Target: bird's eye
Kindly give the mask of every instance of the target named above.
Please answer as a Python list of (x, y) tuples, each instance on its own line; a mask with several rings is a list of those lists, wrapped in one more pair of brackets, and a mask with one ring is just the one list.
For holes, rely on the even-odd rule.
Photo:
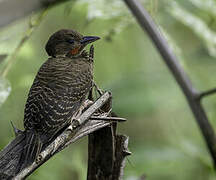
[(69, 43), (72, 44), (74, 43), (74, 40), (70, 39), (66, 41)]

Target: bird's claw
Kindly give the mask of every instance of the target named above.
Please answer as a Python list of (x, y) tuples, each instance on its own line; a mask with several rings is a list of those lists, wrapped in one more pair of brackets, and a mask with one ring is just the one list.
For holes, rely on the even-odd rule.
[(83, 104), (82, 107), (83, 105), (83, 110), (85, 110), (91, 106), (94, 102), (88, 99), (86, 99)]
[(77, 113), (76, 113), (72, 119), (71, 124), (72, 130), (76, 129), (77, 127), (81, 125), (81, 123), (79, 119), (79, 118), (81, 115), (83, 111), (84, 111), (88, 108), (93, 104), (93, 101), (86, 99), (82, 105), (81, 106)]
[(75, 119), (73, 119), (71, 124), (72, 128), (72, 130), (76, 129), (79, 125), (80, 127), (80, 123), (79, 120)]
[(36, 163), (39, 164), (42, 160), (43, 158), (41, 154), (39, 154), (36, 159)]

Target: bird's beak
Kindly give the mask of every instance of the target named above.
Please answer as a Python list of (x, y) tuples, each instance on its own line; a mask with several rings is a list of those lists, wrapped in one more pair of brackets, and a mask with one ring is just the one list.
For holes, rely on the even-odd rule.
[(80, 40), (81, 44), (85, 45), (93, 42), (100, 39), (100, 37), (94, 36), (84, 36), (82, 40), (81, 41)]

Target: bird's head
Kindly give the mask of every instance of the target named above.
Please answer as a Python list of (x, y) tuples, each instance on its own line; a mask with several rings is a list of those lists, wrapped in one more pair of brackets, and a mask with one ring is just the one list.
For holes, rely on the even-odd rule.
[(55, 57), (61, 55), (65, 55), (76, 56), (80, 54), (87, 44), (91, 43), (101, 38), (97, 37), (98, 36), (83, 36), (79, 33), (73, 30), (66, 29), (62, 29), (54, 33), (49, 39), (47, 43), (45, 48), (48, 55), (51, 56)]

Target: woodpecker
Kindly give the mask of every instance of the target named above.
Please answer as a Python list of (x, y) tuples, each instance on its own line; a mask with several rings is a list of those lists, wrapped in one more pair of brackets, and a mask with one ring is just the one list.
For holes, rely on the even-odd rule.
[[(52, 140), (58, 132), (70, 124), (73, 117), (79, 110), (82, 104), (85, 100), (93, 85), (93, 59), (91, 54), (84, 50), (87, 45), (101, 38), (94, 36), (84, 36), (74, 30), (67, 29), (63, 29), (54, 33), (49, 39), (45, 47), (47, 53), (50, 57), (48, 59), (40, 68), (30, 89), (24, 111), (24, 122), (25, 146), (21, 157), (24, 166), (30, 165), (37, 157), (45, 145)], [(90, 49), (90, 52), (93, 52), (93, 44)]]

